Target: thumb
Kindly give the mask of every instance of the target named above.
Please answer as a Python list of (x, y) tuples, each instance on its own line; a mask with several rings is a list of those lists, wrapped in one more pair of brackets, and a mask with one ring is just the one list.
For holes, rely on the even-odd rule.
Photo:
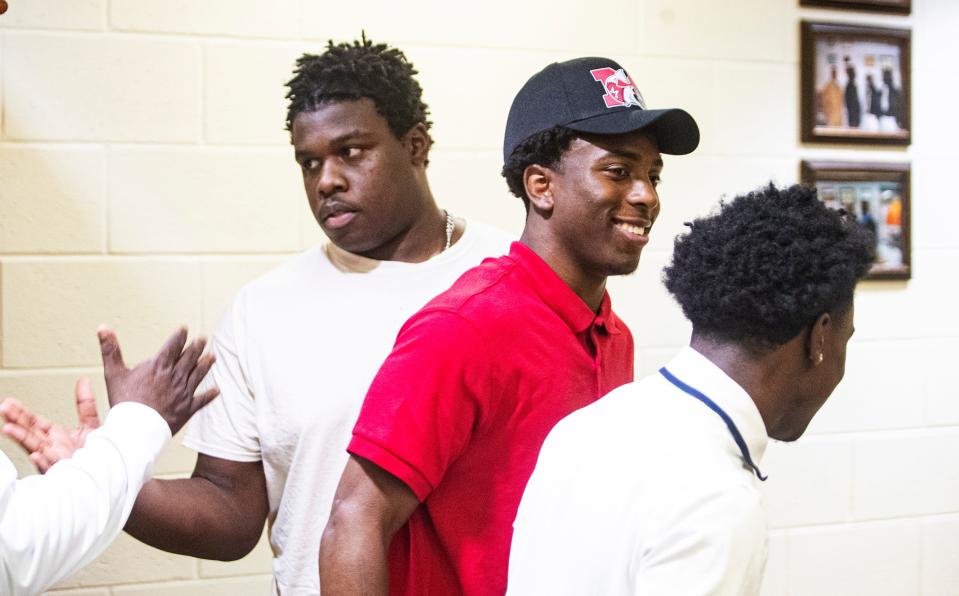
[(97, 410), (95, 397), (90, 380), (87, 378), (82, 378), (77, 381), (75, 389), (76, 404), (80, 430), (92, 430), (100, 427), (100, 421)]
[(124, 363), (121, 351), (115, 334), (112, 330), (105, 326), (100, 326), (97, 331), (97, 334), (100, 344), (105, 377), (108, 379), (125, 371), (126, 367)]

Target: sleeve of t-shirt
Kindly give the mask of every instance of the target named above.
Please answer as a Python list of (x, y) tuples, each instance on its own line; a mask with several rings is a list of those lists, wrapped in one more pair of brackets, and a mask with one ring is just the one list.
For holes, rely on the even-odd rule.
[(38, 594), (90, 562), (106, 549), (120, 532), (127, 519), (142, 485), (150, 476), (153, 462), (170, 438), (170, 428), (157, 412), (141, 403), (124, 402), (111, 409), (103, 425), (88, 436), (83, 447), (70, 458), (59, 461), (45, 474), (17, 480), (15, 471), (5, 456), (0, 455), (0, 506), (0, 594), (14, 596)]
[(637, 555), (634, 582), (635, 592), (641, 594), (669, 594), (677, 596), (753, 596), (759, 593), (766, 557), (766, 521), (758, 494), (743, 487), (732, 487), (724, 490), (711, 491), (687, 498), (680, 496), (663, 515), (657, 517), (657, 529)]
[(456, 460), (487, 413), (491, 392), (488, 360), (489, 348), (473, 325), (456, 313), (444, 311), (426, 311), (415, 315), (401, 330), (393, 349), (374, 379), (363, 404), (348, 450), (353, 455), (367, 460), (402, 480), (422, 502), (440, 482), (449, 466)]
[(246, 335), (244, 295), (242, 291), (220, 322), (212, 338), (211, 346), (216, 358), (215, 364), (201, 386), (201, 391), (214, 386), (220, 389), (220, 396), (198, 412), (188, 425), (183, 444), (203, 454), (227, 460), (243, 462), (256, 462), (262, 459), (256, 415), (256, 406), (246, 367), (245, 348), (247, 341)]

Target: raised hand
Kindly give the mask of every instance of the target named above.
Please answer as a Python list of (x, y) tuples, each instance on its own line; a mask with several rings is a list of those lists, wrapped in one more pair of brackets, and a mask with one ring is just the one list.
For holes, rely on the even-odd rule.
[(142, 363), (131, 369), (126, 368), (116, 336), (109, 328), (101, 327), (98, 331), (109, 402), (113, 406), (122, 402), (138, 402), (153, 408), (165, 419), (174, 435), (197, 412), (220, 393), (216, 388), (210, 389), (198, 396), (194, 395), (199, 385), (213, 364), (214, 358), (212, 354), (202, 354), (206, 341), (202, 338), (196, 339), (184, 349), (187, 337), (187, 330), (181, 327), (170, 337), (155, 357)]
[(54, 424), (41, 415), (35, 415), (14, 399), (7, 399), (0, 403), (0, 413), (6, 421), (0, 430), (3, 434), (20, 445), (29, 455), (30, 460), (42, 474), (59, 460), (71, 457), (76, 450), (82, 447), (88, 434), (100, 426), (100, 421), (97, 412), (95, 398), (89, 379), (81, 378), (76, 383), (75, 394), (79, 425), (76, 429)]

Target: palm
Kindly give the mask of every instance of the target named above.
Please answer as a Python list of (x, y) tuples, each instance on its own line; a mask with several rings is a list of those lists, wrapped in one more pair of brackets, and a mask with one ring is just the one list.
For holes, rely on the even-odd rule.
[(75, 451), (83, 446), (88, 434), (100, 426), (100, 421), (97, 413), (95, 399), (89, 380), (81, 379), (77, 382), (75, 393), (79, 425), (75, 428), (68, 428), (51, 422), (41, 415), (35, 415), (14, 399), (7, 399), (0, 406), (0, 414), (8, 421), (2, 428), (2, 433), (20, 445), (29, 455), (31, 462), (43, 473), (60, 460), (71, 457)]

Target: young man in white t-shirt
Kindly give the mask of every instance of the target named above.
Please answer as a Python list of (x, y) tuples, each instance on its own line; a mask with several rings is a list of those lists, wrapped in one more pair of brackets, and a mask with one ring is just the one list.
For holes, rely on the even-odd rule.
[(217, 361), (210, 376), (223, 395), (190, 426), (184, 443), (200, 452), (192, 478), (153, 481), (144, 486), (126, 530), (142, 541), (168, 551), (205, 558), (230, 560), (242, 557), (255, 546), (268, 519), (274, 559), (274, 590), (287, 596), (318, 593), (317, 553), (336, 485), (347, 459), (345, 447), (368, 384), (392, 347), (397, 331), (411, 314), (485, 257), (507, 253), (510, 238), (493, 228), (454, 217), (435, 203), (425, 176), (431, 142), (428, 114), (414, 70), (400, 51), (365, 40), (329, 46), (323, 55), (302, 55), (289, 86), (288, 126), (311, 210), (331, 242), (303, 253), (242, 289), (221, 322), (212, 341)]

